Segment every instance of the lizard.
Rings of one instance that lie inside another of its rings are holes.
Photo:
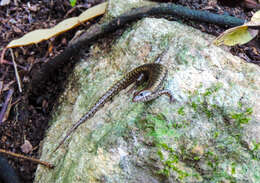
[[[147,81],[147,86],[140,91],[135,92],[132,101],[135,102],[146,102],[154,99],[162,95],[168,95],[170,102],[173,102],[173,96],[170,90],[166,89],[162,89],[162,85],[167,75],[167,68],[163,65],[157,62],[153,63],[150,63],[142,65],[134,69],[126,74],[123,78],[118,81],[107,90],[96,102],[89,110],[89,111],[82,116],[68,131],[66,135],[60,142],[53,152],[55,152],[76,129],[83,123],[87,120],[93,117],[96,112],[101,108],[116,95],[121,91],[125,89],[133,83],[139,86],[145,81]]]

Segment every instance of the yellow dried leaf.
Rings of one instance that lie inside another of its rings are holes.
[[[64,32],[71,29],[76,26],[79,25],[80,22],[78,21],[78,17],[71,17],[73,18],[69,18],[64,20],[52,28],[49,29],[50,33],[51,31],[52,36],[54,36]]]
[[[44,40],[46,40],[54,36],[58,35],[71,29],[79,25],[81,24],[79,23],[85,22],[97,16],[104,14],[105,10],[107,6],[107,2],[104,2],[87,10],[77,17],[74,17],[66,19],[58,24],[52,28],[46,29],[40,29],[30,32],[26,34],[22,37],[18,39],[11,41],[7,46],[7,48],[11,48],[33,44],[36,44]]]
[[[227,46],[232,46],[238,44],[244,44],[248,42],[254,38],[255,37],[252,37],[248,31],[248,26],[243,25],[241,26],[235,27],[227,30],[224,32],[219,36],[215,39],[213,43],[218,46],[222,44],[229,45]]]
[[[224,32],[219,36],[215,39],[213,43],[218,46],[222,44],[228,45],[229,46],[233,46],[237,44],[244,44],[250,41],[258,34],[259,30],[255,29],[255,27],[259,27],[260,25],[260,11],[258,11],[252,16],[251,21],[250,21],[241,26],[239,26],[229,29]]]
[[[104,14],[107,6],[107,2],[103,2],[105,3],[102,3],[93,7],[93,8],[88,9],[88,11],[85,11],[78,16],[80,22],[84,22],[90,19],[100,15]]]
[[[33,31],[26,34],[22,37],[18,39],[11,41],[7,46],[7,48],[11,48],[15,47],[28,45],[31,44],[41,42],[39,41],[45,40],[51,37],[51,35],[48,29],[40,29]]]

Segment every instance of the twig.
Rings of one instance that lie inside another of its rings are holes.
[[[0,64],[2,64],[4,59],[5,51],[6,53],[7,48],[5,47],[2,51],[1,55]]]
[[[22,90],[20,77],[17,69],[17,65],[15,61],[14,55],[12,50],[10,47],[10,50],[12,58],[14,68],[15,72],[16,79],[18,84],[18,88],[21,93],[22,93]]]
[[[4,150],[5,149],[0,149],[0,153],[1,153],[15,157],[22,159],[25,159],[33,162],[39,164],[43,165],[49,168],[54,168],[54,165],[51,164],[47,162],[43,161],[40,160],[35,158],[29,157],[19,154]]]
[[[7,60],[3,59],[1,63],[4,64],[13,65],[13,63]],[[26,71],[29,70],[27,68],[18,64],[17,63],[17,67],[18,67]]]
[[[2,123],[5,115],[6,110],[11,98],[14,91],[12,90],[14,89],[10,89],[8,92],[8,95],[7,95],[3,106],[0,113],[0,125]]]
[[[1,80],[0,81],[0,96],[1,96],[3,89],[4,82]]]
[[[11,103],[11,106],[15,105],[19,102],[20,102],[22,98],[20,98],[22,97],[18,98],[15,102]]]

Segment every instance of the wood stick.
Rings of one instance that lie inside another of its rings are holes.
[[[0,149],[0,153],[1,153],[12,156],[12,157],[16,157],[22,159],[28,160],[33,162],[39,164],[43,165],[51,169],[54,168],[54,165],[51,164],[47,162],[39,160],[39,159],[34,158],[25,156],[21,154],[14,153],[9,151],[3,150],[5,149]]]

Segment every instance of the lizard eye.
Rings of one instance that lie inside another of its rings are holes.
[[[139,97],[144,98],[150,95],[151,93],[152,92],[146,90],[141,92],[138,94]]]
[[[139,102],[146,101],[148,96],[151,95],[151,92],[146,90],[144,91],[139,92],[141,93],[136,93],[136,94],[133,99],[133,102]]]

